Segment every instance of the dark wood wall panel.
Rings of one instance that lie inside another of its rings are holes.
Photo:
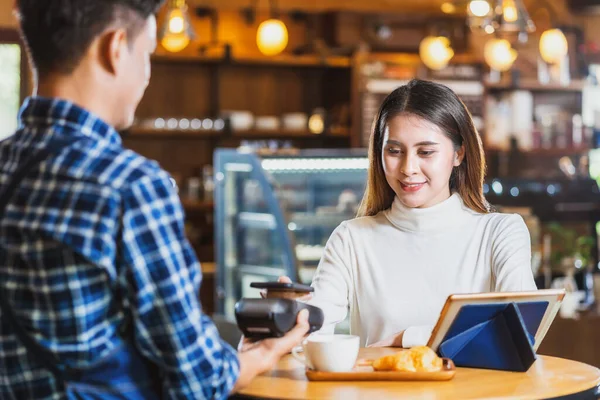
[[[278,116],[284,113],[293,112],[306,112],[311,110],[305,110],[305,100],[308,93],[318,92],[321,82],[306,77],[307,72],[296,69],[271,67],[253,67],[223,66],[220,71],[220,83],[219,87],[220,99],[220,109],[225,110],[249,110],[255,115],[273,115]],[[315,98],[312,102],[317,102],[321,100]]]
[[[166,63],[154,62],[152,66],[152,77],[149,85],[137,111],[137,118],[177,117],[200,118],[208,116],[211,111],[211,104],[210,87],[211,83],[210,66],[197,63]]]
[[[351,69],[330,69],[325,71],[323,78],[323,84],[322,88],[323,92],[324,103],[326,107],[332,107],[344,103],[349,105],[351,94]]]

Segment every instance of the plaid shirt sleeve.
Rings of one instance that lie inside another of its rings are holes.
[[[169,398],[178,399],[203,398],[226,398],[239,376],[239,362],[235,350],[221,340],[213,323],[202,311],[198,298],[201,275],[199,262],[185,236],[183,223],[184,217],[180,200],[166,173],[162,172],[156,176],[146,176],[133,183],[124,195],[121,257],[126,266],[126,275],[124,282],[132,315],[136,341],[141,352],[159,366],[164,375],[164,390]]]

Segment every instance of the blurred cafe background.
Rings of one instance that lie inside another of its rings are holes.
[[[374,115],[384,96],[413,77],[433,80],[450,86],[468,106],[485,145],[488,168],[485,189],[487,198],[498,210],[522,214],[531,232],[533,254],[531,264],[539,288],[564,287],[569,291],[562,309],[540,349],[540,353],[582,361],[600,367],[600,274],[599,254],[600,202],[600,0],[169,0],[159,15],[159,46],[152,60],[152,81],[138,110],[136,124],[122,134],[126,146],[158,162],[173,175],[185,209],[187,235],[202,262],[204,278],[200,295],[204,309],[215,317],[223,334],[236,343],[233,306],[240,297],[258,295],[249,282],[273,280],[283,274],[309,284],[329,235],[340,222],[354,217],[364,191],[367,164],[366,149]],[[19,104],[31,90],[32,82],[14,20],[11,0],[0,0],[0,140],[14,132]]]

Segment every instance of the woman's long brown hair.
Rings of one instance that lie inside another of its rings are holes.
[[[464,104],[453,91],[444,85],[428,81],[413,79],[407,84],[398,88],[388,95],[381,105],[373,126],[369,147],[369,170],[365,194],[358,212],[358,216],[372,216],[391,207],[395,194],[386,180],[382,162],[383,141],[386,128],[390,119],[403,113],[411,114],[424,119],[438,126],[452,142],[456,151],[464,145],[465,153],[462,163],[453,170],[450,180],[450,189],[459,193],[466,206],[479,213],[487,213],[492,210],[483,193],[483,186],[486,167],[484,152],[481,138],[474,125],[470,113]]]

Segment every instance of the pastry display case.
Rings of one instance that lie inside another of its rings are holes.
[[[218,149],[214,155],[215,175],[215,232],[217,273],[216,282],[217,312],[232,318],[236,301],[243,297],[256,297],[260,294],[249,286],[251,282],[276,280],[282,274],[297,282],[310,283],[328,239],[335,228],[343,221],[355,217],[366,184],[368,161],[365,150],[313,150],[291,151],[284,153],[261,153],[229,149]]]

